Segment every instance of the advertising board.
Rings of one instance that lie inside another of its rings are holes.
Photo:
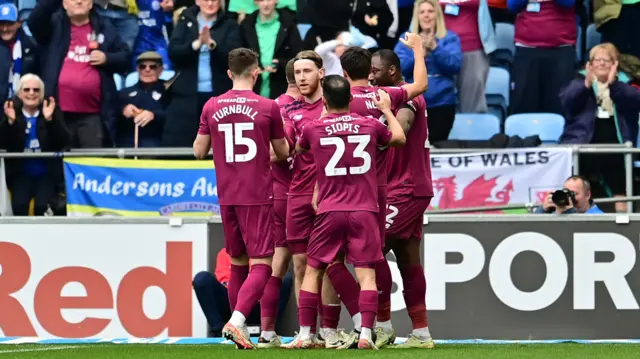
[[[50,221],[0,222],[0,335],[50,338],[167,337],[206,337],[207,324],[192,289],[191,280],[197,272],[208,269],[208,228],[205,220],[170,227],[167,221],[116,220],[91,218],[90,221]]]

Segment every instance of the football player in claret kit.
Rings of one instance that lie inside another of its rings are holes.
[[[359,306],[362,318],[358,349],[376,349],[372,336],[377,308],[377,294],[374,264],[383,260],[381,239],[377,224],[378,209],[375,154],[378,146],[401,145],[405,142],[404,132],[390,111],[390,98],[384,91],[379,91],[380,100],[372,99],[389,114],[389,129],[377,120],[350,113],[351,92],[348,81],[341,76],[333,75],[323,79],[323,102],[327,110],[327,115],[305,125],[296,147],[297,152],[310,151],[316,164],[318,192],[317,214],[307,251],[307,265],[299,299],[299,315],[300,331],[287,348],[314,348],[311,331],[311,327],[316,320],[320,293],[320,283],[326,268],[341,256],[346,256],[347,261],[354,265],[360,287]]]
[[[274,251],[273,184],[271,169],[270,146],[278,158],[285,160],[289,154],[289,146],[285,138],[280,110],[276,102],[256,95],[252,90],[259,73],[258,56],[249,49],[239,48],[229,52],[229,67],[228,74],[233,81],[233,89],[222,95],[211,98],[205,105],[202,112],[198,134],[194,143],[195,158],[204,159],[212,145],[218,188],[218,193],[226,250],[231,258],[231,271],[228,286],[229,301],[233,314],[223,329],[223,336],[235,342],[239,348],[252,349],[256,347],[251,341],[245,323],[253,307],[257,304],[272,273],[271,264]],[[253,264],[249,272],[249,258]]]
[[[403,348],[433,348],[434,344],[428,328],[426,306],[426,280],[420,257],[420,249],[422,236],[423,216],[433,196],[428,135],[426,102],[422,96],[418,96],[396,112],[396,117],[406,133],[407,141],[404,147],[390,149],[391,162],[389,167],[386,242],[386,251],[393,250],[396,257],[404,288],[403,294],[413,329],[406,342],[396,347]],[[371,81],[379,86],[404,86],[400,69],[400,60],[393,51],[384,49],[373,54]],[[377,326],[378,341],[395,335],[390,322],[378,321]],[[378,315],[390,318],[390,307],[379,308]]]
[[[410,84],[405,83],[401,86],[378,87],[369,85],[369,76],[371,69],[371,56],[369,50],[353,47],[346,50],[340,59],[344,74],[350,83],[353,100],[350,107],[352,112],[362,116],[371,116],[386,125],[386,116],[377,108],[372,100],[376,95],[378,89],[382,89],[390,95],[391,101],[391,110],[395,113],[409,100],[416,98],[421,98],[427,86],[427,80],[423,46],[421,37],[416,34],[408,33],[400,41],[406,46],[413,50],[415,59],[414,66],[415,82]],[[354,293],[358,287],[348,283],[345,278],[349,278],[346,267],[341,263],[336,263],[327,270],[333,285],[350,314],[357,313],[357,297]],[[391,272],[387,261],[382,261],[376,265],[376,278],[378,283],[379,305],[383,308],[389,308],[380,312],[378,320],[383,326],[390,325],[391,290],[392,286]],[[386,147],[380,147],[375,158],[377,167],[378,191],[378,198],[379,208],[386,208],[387,202],[387,181],[389,152]],[[378,214],[378,226],[382,241],[385,235],[386,209]],[[381,347],[396,339],[382,331],[378,337],[377,345]],[[351,345],[355,345],[358,336],[351,336]]]
[[[272,165],[274,200],[275,247],[272,266],[272,275],[268,282],[260,301],[261,319],[261,334],[258,340],[258,348],[267,348],[280,347],[281,341],[275,332],[275,327],[282,283],[283,278],[288,270],[291,256],[286,239],[286,225],[287,196],[292,176],[292,158],[290,157],[283,161],[277,160],[276,156],[272,153]],[[282,114],[301,95],[295,83],[294,66],[293,58],[286,65],[285,69],[288,86],[287,91],[276,99]],[[293,137],[286,136],[291,148],[293,148]]]
[[[296,296],[299,300],[299,292],[306,266],[307,246],[316,214],[311,204],[316,180],[316,167],[311,153],[295,153],[293,161],[293,175],[288,194],[286,225],[287,244],[293,256]],[[301,51],[294,59],[294,72],[296,83],[303,97],[288,105],[283,116],[286,124],[286,132],[288,138],[296,139],[300,137],[303,127],[321,117],[323,109],[321,80],[324,76],[322,58],[315,51]],[[342,339],[337,330],[341,310],[340,301],[328,278],[322,285],[321,329],[317,332],[315,324],[312,328],[316,345],[328,348],[337,348],[343,344]]]

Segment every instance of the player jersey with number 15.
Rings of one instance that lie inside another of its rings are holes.
[[[318,213],[334,211],[365,211],[378,212],[376,169],[375,157],[378,146],[387,146],[391,138],[391,133],[386,126],[375,119],[359,116],[355,114],[343,113],[341,114],[332,114],[306,125],[299,140],[299,144],[302,148],[311,150],[317,169],[318,195]]]
[[[220,205],[256,205],[273,203],[273,184],[270,159],[270,140],[284,138],[284,130],[279,108],[275,101],[261,97],[248,90],[232,90],[220,96],[211,98],[204,106],[200,121],[199,134],[211,136],[219,202]]]

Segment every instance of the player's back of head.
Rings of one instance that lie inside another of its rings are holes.
[[[324,78],[322,82],[323,97],[327,110],[339,110],[348,109],[351,101],[351,90],[350,85],[347,79],[339,75],[329,75]]]
[[[286,80],[288,84],[295,84],[295,72],[294,68],[295,58],[293,58],[288,61],[285,67],[285,72]]]
[[[367,80],[371,69],[371,53],[366,49],[358,47],[350,47],[341,55],[340,59],[341,65],[346,75],[352,80]]]
[[[243,78],[250,77],[255,70],[259,67],[258,62],[258,55],[253,51],[249,49],[245,48],[238,48],[229,52],[228,59],[228,63],[229,69],[233,77],[239,78]]]

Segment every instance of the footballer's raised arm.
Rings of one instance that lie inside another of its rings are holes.
[[[422,39],[420,35],[407,32],[405,38],[400,37],[400,41],[406,46],[413,50],[414,58],[414,66],[413,73],[414,83],[406,84],[402,86],[407,92],[407,96],[409,100],[421,95],[426,91],[428,84],[427,72],[424,49]]]
[[[275,101],[272,101],[271,116],[271,148],[272,148],[276,158],[279,160],[285,160],[288,158],[290,149],[289,148],[289,144],[285,136],[284,124],[282,118],[279,107]]]
[[[379,99],[374,96],[372,99],[378,108],[383,114],[387,120],[388,128],[391,133],[391,137],[388,144],[383,145],[396,146],[403,146],[406,142],[406,138],[405,133],[402,127],[391,110],[391,100],[389,94],[379,88],[378,93]]]
[[[196,159],[204,159],[207,155],[211,147],[211,135],[209,126],[208,119],[211,118],[209,108],[213,102],[210,99],[205,105],[202,111],[197,136],[193,144],[194,155]]]

